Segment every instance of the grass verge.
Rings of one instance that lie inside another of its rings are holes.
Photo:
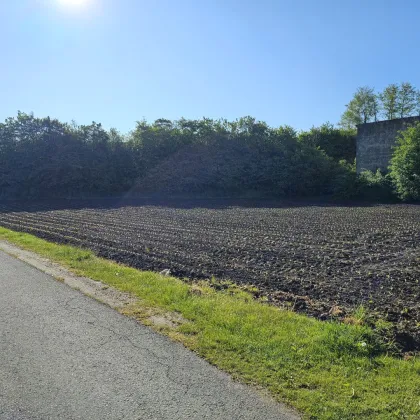
[[[172,338],[178,340],[213,364],[228,372],[241,381],[265,388],[280,401],[285,401],[302,412],[307,419],[420,419],[420,360],[415,357],[409,360],[403,360],[387,355],[377,335],[368,327],[361,325],[351,325],[335,322],[323,322],[285,310],[281,310],[255,301],[247,292],[233,286],[217,292],[205,283],[189,284],[172,277],[164,277],[156,273],[139,271],[95,256],[92,252],[68,246],[54,244],[30,235],[0,228],[0,238],[32,251],[61,264],[77,274],[101,281],[120,290],[132,293],[141,300],[141,304],[128,310],[130,315],[145,319],[152,313],[175,314],[185,321],[164,326],[160,329]]]

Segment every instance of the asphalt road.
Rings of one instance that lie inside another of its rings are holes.
[[[298,418],[284,407],[260,396],[255,390],[238,384],[182,346],[123,316],[112,309],[74,290],[19,260],[0,252],[0,420],[119,419],[265,419],[288,420]]]

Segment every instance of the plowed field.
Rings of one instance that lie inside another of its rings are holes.
[[[284,305],[323,319],[336,316],[344,318],[360,305],[364,305],[371,314],[392,323],[394,336],[405,350],[420,349],[420,205],[387,205],[359,207],[296,204],[287,206],[267,202],[263,203],[216,201],[185,201],[181,203],[157,201],[116,202],[93,200],[50,204],[37,204],[11,203],[0,206],[0,225],[15,230],[27,232],[52,241],[86,247],[105,257],[142,269],[160,270],[170,269],[173,275],[195,279],[215,277],[219,279],[229,279],[239,284],[252,284],[273,304]]]

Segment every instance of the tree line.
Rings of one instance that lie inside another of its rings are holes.
[[[0,125],[0,197],[24,198],[98,196],[126,193],[141,185],[147,174],[168,158],[191,147],[200,147],[200,154],[205,155],[215,148],[221,151],[220,160],[207,163],[217,168],[223,166],[230,144],[235,144],[235,156],[228,156],[241,167],[235,176],[232,170],[228,171],[214,184],[223,194],[250,188],[274,195],[315,195],[332,193],[335,187],[330,182],[334,172],[346,171],[338,164],[341,159],[351,165],[355,157],[355,132],[335,127],[329,124],[300,133],[288,126],[274,128],[251,117],[244,117],[234,121],[207,119],[192,120],[182,119],[175,121],[159,119],[151,123],[144,120],[137,122],[135,128],[125,136],[115,129],[105,130],[101,124],[94,122],[89,125],[68,124],[48,117],[39,119],[33,115],[20,112]],[[245,148],[248,152],[249,162],[244,160]],[[160,176],[158,170],[155,176]],[[178,175],[182,178],[182,171]]]
[[[377,121],[381,119],[391,120],[397,118],[402,118],[420,115],[420,92],[410,82],[404,82],[400,84],[390,84],[381,92],[377,92],[372,88],[367,86],[358,88],[350,102],[346,105],[346,109],[341,118],[340,125],[346,128],[350,128],[360,124]]]
[[[93,122],[88,125],[67,124],[52,118],[38,118],[33,115],[20,112],[16,116],[6,119],[0,126],[0,197],[17,199],[62,198],[120,195],[143,190],[142,186],[163,185],[150,180],[168,175],[161,172],[170,170],[174,180],[179,180],[185,188],[178,191],[184,193],[246,194],[250,191],[258,194],[282,197],[329,196],[340,198],[391,198],[395,190],[404,199],[420,198],[415,186],[420,190],[418,160],[410,159],[415,165],[407,165],[407,150],[419,150],[420,129],[410,132],[393,163],[390,175],[366,172],[358,176],[355,169],[356,131],[352,128],[336,127],[328,123],[299,133],[290,126],[270,127],[267,123],[248,116],[233,121],[204,118],[196,120],[180,119],[175,121],[159,119],[151,123],[144,120],[138,122],[129,134],[121,134],[115,129],[105,130],[100,123]],[[197,189],[191,190],[185,178],[192,178]],[[188,161],[190,155],[198,157],[197,161]],[[212,157],[208,159],[199,159],[204,156]],[[185,167],[190,169],[187,175]]]

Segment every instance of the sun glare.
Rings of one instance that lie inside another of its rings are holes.
[[[58,0],[62,5],[72,7],[77,7],[86,5],[88,2],[88,0]]]
[[[101,1],[97,0],[46,0],[51,3],[55,3],[55,7],[58,13],[63,15],[68,16],[76,17],[77,19],[88,20],[98,17],[101,11],[100,5]]]

